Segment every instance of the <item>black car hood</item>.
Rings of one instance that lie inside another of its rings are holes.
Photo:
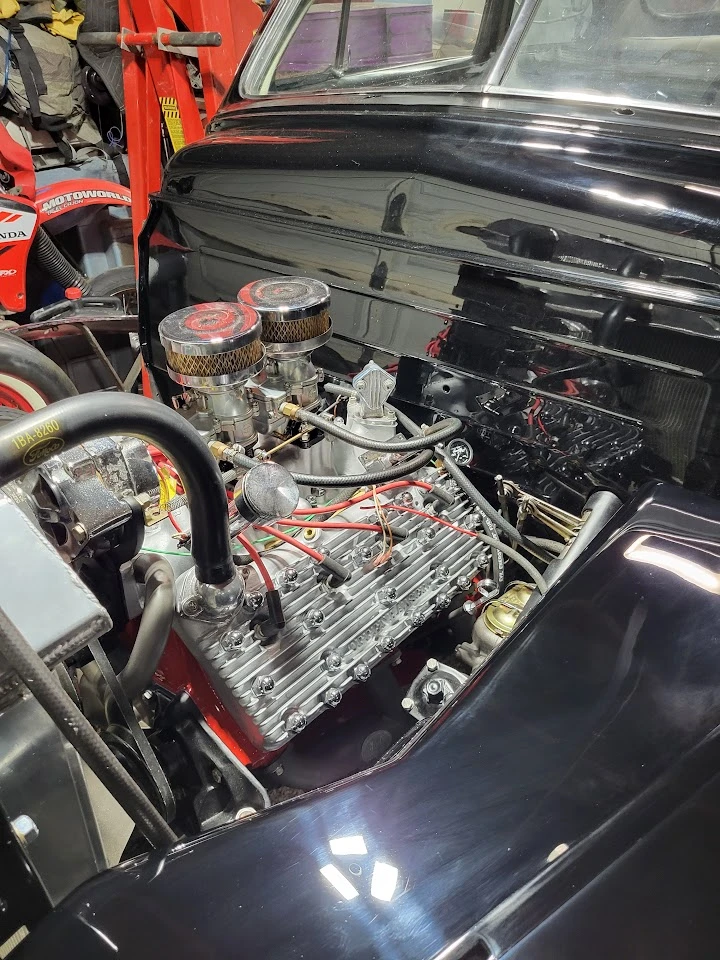
[[[173,157],[145,235],[149,272],[140,313],[146,357],[168,390],[156,329],[163,315],[191,301],[233,299],[244,283],[265,275],[304,274],[324,279],[332,288],[335,339],[315,357],[327,370],[349,376],[371,358],[399,372],[398,398],[464,416],[472,430],[475,464],[490,474],[500,470],[554,499],[567,495],[578,500],[599,483],[623,493],[654,476],[714,493],[720,478],[716,433],[720,285],[716,264],[720,193],[715,187],[717,146],[713,136],[650,125],[632,128],[605,112],[604,118],[471,109],[463,102],[402,105],[349,98],[319,98],[320,103],[228,109],[215,120],[212,135]]]

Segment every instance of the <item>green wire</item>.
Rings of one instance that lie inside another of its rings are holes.
[[[191,556],[189,552],[182,553],[177,551],[172,551],[150,548],[141,547],[140,552],[150,553],[163,555],[174,556],[178,556],[188,558]]]

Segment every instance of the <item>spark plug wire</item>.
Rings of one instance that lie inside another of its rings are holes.
[[[263,525],[255,524],[255,529],[272,536],[300,550],[319,563],[324,563],[326,558],[323,554],[281,530]]]
[[[247,552],[255,564],[268,591],[275,591],[275,586],[271,576],[259,552],[252,543],[241,533],[237,535],[237,539]]]

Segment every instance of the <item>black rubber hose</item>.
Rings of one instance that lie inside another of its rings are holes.
[[[355,434],[351,431],[321,416],[290,404],[284,404],[281,409],[285,407],[294,407],[294,412],[290,415],[301,422],[307,423],[351,445],[376,452],[407,452],[428,448],[457,436],[465,428],[458,418],[449,418],[427,435],[415,436],[411,438],[391,441],[376,441]]]
[[[33,249],[40,264],[54,280],[56,280],[65,290],[69,287],[78,287],[84,294],[90,291],[90,282],[88,278],[74,267],[61,251],[45,228],[41,226],[37,231],[33,245]]]
[[[428,464],[433,458],[433,450],[423,450],[417,455],[402,463],[377,471],[361,474],[344,476],[291,474],[296,483],[300,485],[327,488],[339,488],[379,484],[403,477],[420,469]],[[260,462],[241,453],[233,451],[226,454],[233,464],[240,469],[247,470],[256,465]]]
[[[189,499],[193,555],[197,579],[204,584],[225,584],[235,577],[228,526],[227,496],[218,465],[200,435],[181,415],[156,401],[129,394],[105,393],[101,395],[89,394],[70,398],[24,417],[0,429],[0,486],[21,476],[64,448],[70,448],[97,437],[132,435],[156,446],[174,463]]]
[[[43,661],[4,612],[0,608],[0,652],[65,737],[135,823],[151,844],[162,851],[177,841],[177,837],[135,782],[129,775],[75,704]]]
[[[150,554],[143,554],[137,558],[134,564],[135,571],[141,575],[145,585],[145,603],[137,635],[126,666],[118,676],[128,699],[132,702],[148,688],[167,643],[173,621],[175,600],[175,580],[172,566],[162,557]]]
[[[77,390],[72,382],[60,367],[30,344],[9,333],[4,332],[0,334],[0,374],[6,374],[15,377],[31,386],[48,404],[77,395]]]

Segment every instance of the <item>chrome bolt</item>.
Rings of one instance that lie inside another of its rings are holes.
[[[10,825],[17,839],[22,845],[27,846],[36,840],[39,835],[39,830],[35,822],[29,815],[22,814],[11,821]]]
[[[322,624],[325,618],[323,612],[316,608],[308,611],[307,617],[307,621],[309,625],[314,626],[318,626]]]
[[[182,610],[183,614],[189,617],[197,616],[201,609],[201,605],[197,597],[189,597],[182,603]]]
[[[253,684],[253,691],[256,696],[261,697],[267,695],[273,691],[275,684],[274,679],[270,676],[265,675],[256,678]]]
[[[478,514],[474,513],[469,516],[465,521],[465,525],[467,529],[474,530],[478,529],[481,523],[480,518]]]
[[[407,697],[402,699],[401,703],[401,707],[408,712],[411,712],[414,708],[415,704],[412,698]]]
[[[450,574],[450,568],[446,565],[441,565],[436,568],[435,573],[436,577],[440,579],[445,580],[449,578]]]
[[[417,628],[421,626],[425,621],[425,617],[419,613],[414,613],[410,619],[410,623],[413,628]]]
[[[283,573],[283,580],[286,585],[295,584],[298,579],[298,572],[296,568],[292,567],[287,567]]]
[[[429,673],[433,673],[437,671],[439,667],[439,662],[434,658],[430,658],[426,664],[426,668]]]
[[[460,575],[457,579],[456,583],[458,588],[463,591],[469,589],[471,585],[471,578],[465,575]]]
[[[326,670],[330,672],[336,672],[342,667],[342,657],[336,650],[331,650],[326,653],[323,662],[323,664]]]
[[[469,615],[474,616],[478,613],[479,608],[479,604],[471,600],[469,600],[464,603],[462,608],[465,613]]]
[[[297,710],[292,710],[285,718],[284,724],[286,732],[293,734],[296,734],[304,730],[307,725],[307,719],[301,711]]]
[[[370,678],[371,672],[370,666],[364,662],[359,662],[354,668],[352,674],[354,680],[361,682],[365,682]]]
[[[385,635],[378,638],[378,646],[381,651],[388,653],[394,650],[396,646],[396,641],[393,637]]]
[[[435,539],[436,533],[432,528],[424,528],[426,527],[420,529],[417,535],[417,540],[421,545],[426,546],[430,544]]]
[[[256,592],[246,595],[245,600],[245,606],[249,611],[254,612],[258,610],[263,604],[263,594]]]
[[[414,502],[414,499],[412,495],[409,491],[404,491],[399,498],[400,503],[406,506],[413,506]]]
[[[342,697],[342,691],[336,687],[330,687],[324,692],[323,699],[325,705],[332,707],[337,707],[341,701]]]
[[[371,546],[365,546],[361,548],[361,556],[364,561],[368,561],[372,559],[374,552]]]
[[[436,597],[436,607],[441,610],[447,609],[450,605],[452,600],[451,596],[447,594],[441,594]]]
[[[228,650],[236,650],[241,647],[245,636],[244,632],[238,628],[228,630],[221,639],[221,645]]]
[[[386,587],[377,592],[378,601],[383,604],[388,605],[394,603],[397,598],[397,590],[393,587]]]

